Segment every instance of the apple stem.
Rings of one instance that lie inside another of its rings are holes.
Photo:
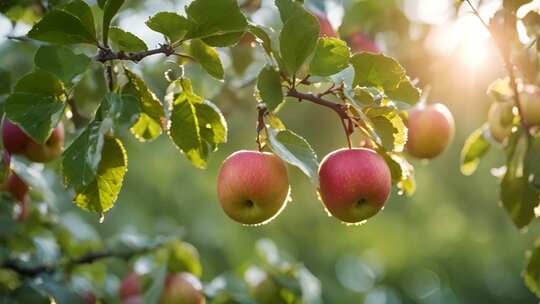
[[[519,91],[517,83],[514,69],[514,65],[511,61],[510,54],[509,50],[502,45],[494,32],[480,14],[479,10],[472,4],[470,0],[465,0],[473,12],[479,20],[488,31],[497,48],[504,63],[505,68],[510,78],[510,83],[513,91],[514,99],[515,104],[518,110],[522,127],[526,132],[528,136],[530,135],[529,128],[524,118],[522,105],[520,99]]]

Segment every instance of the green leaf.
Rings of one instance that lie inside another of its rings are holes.
[[[82,21],[70,13],[60,10],[53,10],[48,13],[37,23],[33,27],[28,34],[30,38],[46,42],[61,44],[68,44],[87,43],[96,45],[97,41],[94,35],[88,31]]]
[[[275,0],[275,4],[278,8],[283,25],[284,24],[295,14],[299,11],[305,10],[304,9],[300,1],[290,0]]]
[[[18,125],[32,138],[37,142],[42,143],[46,142],[53,130],[61,119],[65,106],[63,99],[64,89],[62,84],[53,74],[43,71],[38,71],[29,74],[20,79],[16,86],[13,94],[8,97],[5,103],[5,108],[6,116],[12,121]]]
[[[419,89],[413,84],[406,75],[399,84],[397,88],[393,89],[387,89],[385,92],[387,96],[393,101],[405,103],[410,105],[414,105],[420,101],[421,93]]]
[[[173,43],[182,39],[183,39],[193,25],[188,19],[175,13],[169,12],[159,12],[150,18],[146,23],[149,28],[164,35]]]
[[[396,152],[402,152],[407,141],[407,128],[401,117],[394,108],[387,107],[379,107],[375,108],[368,108],[365,113],[373,125],[376,133],[380,138],[381,143],[385,148],[386,150]]]
[[[0,68],[0,95],[2,95],[7,94],[11,92],[11,76],[9,72],[7,70]]]
[[[179,272],[188,272],[198,277],[202,276],[202,266],[199,259],[199,255],[197,249],[190,244],[177,240],[170,243],[165,247],[169,250],[168,268],[168,272],[176,273]]]
[[[153,304],[158,304],[160,300],[163,290],[165,286],[165,282],[167,273],[167,262],[158,265],[158,268],[153,271],[152,276],[152,282],[150,286],[144,295],[144,303]]]
[[[521,132],[516,133],[518,134],[514,134],[508,147],[508,151],[506,172],[501,182],[501,200],[515,225],[519,228],[523,228],[529,224],[535,216],[534,208],[539,204],[539,192],[529,182],[529,175],[528,168],[524,166],[524,160],[529,149],[527,136]]]
[[[104,131],[102,121],[95,120],[81,133],[64,153],[63,162],[63,171],[66,185],[72,187],[77,191],[81,190],[92,183],[97,175],[99,165],[101,160],[104,143]]]
[[[281,81],[281,77],[278,71],[276,71],[272,66],[265,66],[261,71],[258,77],[257,84],[257,88],[259,92],[260,96],[262,100],[266,105],[269,111],[274,111],[283,103],[284,99],[284,95],[282,90]]]
[[[394,59],[381,54],[365,53],[360,53],[355,55],[351,59],[351,63],[355,70],[355,78],[352,86],[362,85],[360,86],[368,86],[381,87],[385,90],[396,90],[405,76],[405,69]]]
[[[193,93],[191,89],[191,84],[189,80],[181,79],[171,85],[180,85],[182,92],[175,97],[170,120],[171,120],[169,135],[175,144],[196,167],[205,169],[210,148],[216,149],[218,144],[226,142],[227,138],[227,126],[224,117],[216,106]]]
[[[483,126],[471,134],[466,141],[464,146],[461,152],[461,171],[464,175],[469,176],[473,174],[476,170],[480,162],[480,159],[488,152],[491,145],[489,141],[484,137],[486,126]]]
[[[127,130],[133,126],[139,119],[141,110],[139,100],[135,97],[131,95],[125,95],[127,94],[120,95],[113,93],[108,93],[102,102],[100,108],[102,116],[105,121],[109,120],[112,127],[115,133]]]
[[[268,137],[270,145],[275,154],[285,161],[292,165],[297,167],[309,177],[313,184],[318,185],[318,170],[319,164],[317,156],[315,152],[307,141],[298,135],[288,130],[280,131],[277,132],[269,128]]]
[[[124,88],[123,93],[132,95],[139,99],[141,112],[138,122],[130,129],[136,138],[142,141],[147,141],[155,139],[162,134],[162,129],[165,119],[165,115],[163,107],[160,101],[152,91],[147,86],[143,79],[129,70],[130,69],[124,69],[129,82]]]
[[[537,239],[535,243],[535,248],[531,251],[527,253],[527,265],[525,270],[523,274],[524,281],[526,286],[538,297],[540,297],[540,241]]]
[[[73,15],[79,19],[82,23],[86,29],[92,36],[92,37],[96,37],[96,30],[93,13],[89,5],[85,1],[79,0],[74,0],[61,7],[61,9]]]
[[[268,55],[270,55],[273,53],[272,42],[270,36],[265,29],[261,26],[253,24],[249,24],[248,29],[248,31],[256,37],[261,42],[263,47]],[[270,31],[270,29],[267,30]]]
[[[310,66],[310,74],[317,76],[329,76],[337,73],[348,67],[349,63],[350,51],[345,41],[335,38],[322,37],[324,38],[319,38],[316,50]]]
[[[36,71],[26,75],[19,80],[15,86],[14,92],[27,93],[31,93],[38,94],[54,98],[59,99],[63,98],[65,91],[63,84],[55,75],[46,71]]]
[[[212,76],[218,79],[223,79],[224,75],[224,72],[221,60],[217,51],[213,48],[205,44],[202,40],[198,39],[191,40],[190,51],[190,55],[195,58],[198,63]]]
[[[107,0],[107,1],[104,6],[103,11],[103,24],[102,28],[103,32],[103,41],[107,42],[108,40],[110,26],[111,22],[114,17],[118,12],[123,4],[124,4],[125,0]]]
[[[280,35],[280,49],[281,57],[289,74],[294,75],[307,60],[315,49],[319,35],[319,23],[316,17],[312,15],[308,12],[302,9],[297,11],[284,25]]]
[[[211,37],[202,38],[203,41],[207,44],[214,47],[226,47],[234,45],[238,43],[241,39],[245,33],[244,31],[239,31],[237,32],[233,32],[225,34],[210,36]]]
[[[356,87],[354,90],[354,100],[357,101],[361,102],[362,104],[369,105],[376,103],[380,103],[385,98],[385,94],[378,89],[374,87]]]
[[[96,177],[94,181],[76,193],[74,201],[79,207],[85,210],[99,213],[103,213],[112,208],[122,187],[124,176],[127,170],[127,155],[122,143],[119,139],[106,137],[105,138],[102,151],[101,160],[99,164]]]
[[[62,80],[65,83],[70,84],[75,77],[85,72],[91,63],[91,59],[87,56],[83,54],[75,54],[71,49],[61,46],[49,45],[45,45],[40,47],[36,53],[34,60],[35,66],[42,70],[44,70],[52,73]]]
[[[187,7],[186,12],[189,19],[193,24],[190,30],[186,36],[187,39],[203,38],[241,32],[245,32],[247,25],[247,21],[240,9],[236,0],[222,0],[218,1],[212,0],[195,0]]]
[[[146,51],[148,48],[145,42],[138,37],[131,33],[123,30],[117,27],[111,27],[109,32],[110,38],[114,48],[120,51],[129,52],[135,52]]]
[[[51,97],[30,93],[14,93],[8,97],[5,103],[5,109],[6,115],[10,120],[18,125],[33,139],[39,143],[45,143],[60,120],[62,116],[65,107],[65,103],[57,100]]]
[[[525,167],[527,167],[529,175],[529,183],[533,186],[538,190],[540,190],[540,137],[536,136],[530,138],[529,146],[524,163]]]

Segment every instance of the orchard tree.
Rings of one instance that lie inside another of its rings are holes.
[[[538,210],[540,191],[539,175],[540,135],[540,98],[538,86],[538,52],[540,46],[537,42],[539,33],[540,15],[533,10],[522,18],[518,18],[518,9],[532,1],[526,0],[504,0],[502,5],[489,21],[484,20],[474,3],[468,0],[458,2],[468,6],[491,35],[497,47],[508,77],[495,80],[487,90],[493,101],[488,113],[486,123],[470,135],[463,148],[461,170],[464,175],[472,175],[476,170],[480,161],[492,147],[498,150],[506,156],[506,163],[500,168],[494,168],[491,173],[500,180],[500,199],[505,209],[516,227],[524,231],[538,215]],[[528,254],[528,265],[524,273],[525,283],[536,295],[540,297],[540,243]],[[518,29],[519,25],[524,25],[531,40],[526,45],[518,38]]]
[[[28,196],[28,191],[39,193],[43,188],[35,163],[61,162],[59,173],[74,202],[81,210],[96,213],[102,222],[117,200],[128,166],[124,137],[131,136],[148,145],[163,134],[197,168],[206,168],[210,154],[228,141],[227,122],[219,107],[195,89],[188,65],[196,64],[210,76],[230,86],[239,81],[251,89],[257,108],[253,118],[253,146],[233,154],[224,161],[217,179],[217,194],[225,215],[244,225],[264,225],[283,212],[291,199],[287,165],[298,167],[313,182],[313,191],[318,191],[323,209],[345,224],[360,224],[379,213],[387,202],[393,187],[400,194],[412,195],[415,191],[414,170],[406,156],[407,149],[412,157],[431,159],[443,153],[452,140],[455,125],[451,114],[443,104],[427,105],[415,80],[410,79],[398,61],[382,53],[369,34],[351,30],[338,33],[319,6],[292,0],[276,0],[274,4],[281,21],[273,28],[255,23],[251,18],[261,1],[213,0],[194,0],[181,12],[157,12],[144,23],[148,28],[162,35],[163,41],[154,49],[136,35],[116,26],[117,15],[125,4],[123,0],[101,0],[94,4],[81,0],[57,1],[8,1],[0,4],[0,11],[16,21],[29,21],[33,24],[27,35],[10,38],[39,46],[33,59],[34,69],[10,85],[6,80],[1,84],[0,92],[5,94],[2,130],[4,148],[2,213],[1,250],[0,286],[7,291],[6,301],[74,303],[120,301],[124,303],[204,303],[206,299],[212,303],[318,303],[320,290],[306,287],[319,283],[304,267],[281,258],[276,261],[277,249],[268,240],[260,243],[261,264],[247,269],[244,276],[220,278],[203,286],[199,280],[202,272],[196,249],[173,236],[151,241],[141,237],[113,240],[105,244],[100,240],[93,246],[78,242],[77,236],[59,223],[59,216],[46,200]],[[305,138],[291,130],[279,117],[286,103],[299,102],[325,108],[343,130],[343,145],[319,161],[317,154]],[[107,89],[89,117],[82,114],[75,93],[80,86],[81,75],[89,71],[103,78]],[[175,61],[162,80],[168,87],[160,100],[136,65],[151,55]],[[264,58],[254,78],[244,79],[224,68],[222,57],[235,61],[239,54]],[[510,135],[508,149],[511,158],[527,149],[534,138],[528,132],[540,115],[531,115],[518,132],[500,132]],[[114,287],[104,281],[96,288],[97,276],[107,274],[106,262],[111,259],[125,260],[127,266],[123,280]],[[523,199],[538,195],[524,176],[508,169],[511,198],[518,192]],[[48,256],[39,255],[34,234],[28,230],[43,232],[58,247]],[[488,143],[481,131],[464,154],[475,161]],[[534,112],[537,93],[532,87],[523,106]],[[494,119],[504,131],[509,122],[497,112]],[[28,243],[16,250],[11,243],[19,237]],[[518,210],[519,223],[525,223],[529,215]],[[510,84],[517,90],[516,74],[511,74]],[[351,24],[352,17],[346,17],[344,23]],[[5,70],[1,79],[10,79]]]

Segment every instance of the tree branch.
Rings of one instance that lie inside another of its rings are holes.
[[[496,33],[492,30],[488,24],[482,17],[478,9],[474,6],[470,0],[466,0],[467,3],[477,17],[483,25],[488,31],[496,46],[503,60],[505,68],[510,78],[510,84],[512,88],[514,97],[514,101],[521,119],[520,120],[522,126],[529,134],[529,128],[524,118],[522,105],[521,102],[513,64],[511,60],[509,52],[505,52],[505,48],[502,46],[497,38]]]
[[[44,273],[51,273],[61,268],[70,268],[79,265],[90,264],[103,259],[112,258],[127,260],[134,256],[146,253],[160,247],[162,244],[161,242],[154,245],[143,247],[130,251],[123,251],[115,252],[111,250],[107,250],[92,252],[70,260],[64,263],[46,264],[34,266],[24,266],[14,260],[8,260],[2,265],[0,267],[12,270],[24,276],[32,277]]]
[[[351,137],[352,132],[346,123],[352,121],[347,112],[347,106],[345,105],[332,102],[325,99],[320,96],[312,94],[299,92],[294,88],[290,88],[288,92],[287,91],[287,96],[297,98],[300,102],[304,100],[329,108],[336,112],[340,118],[343,127],[345,132],[349,148],[352,148]]]
[[[157,48],[140,52],[127,53],[122,51],[118,52],[114,52],[109,48],[100,48],[99,54],[95,56],[95,60],[103,63],[114,60],[126,60],[136,62],[138,62],[147,57],[158,54],[162,54],[170,56],[176,53],[173,47],[167,44],[164,44]]]

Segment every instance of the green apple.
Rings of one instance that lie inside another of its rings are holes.
[[[493,139],[501,143],[507,138],[511,135],[512,131],[513,121],[513,102],[494,102],[490,107],[488,114],[488,123],[490,132]]]

